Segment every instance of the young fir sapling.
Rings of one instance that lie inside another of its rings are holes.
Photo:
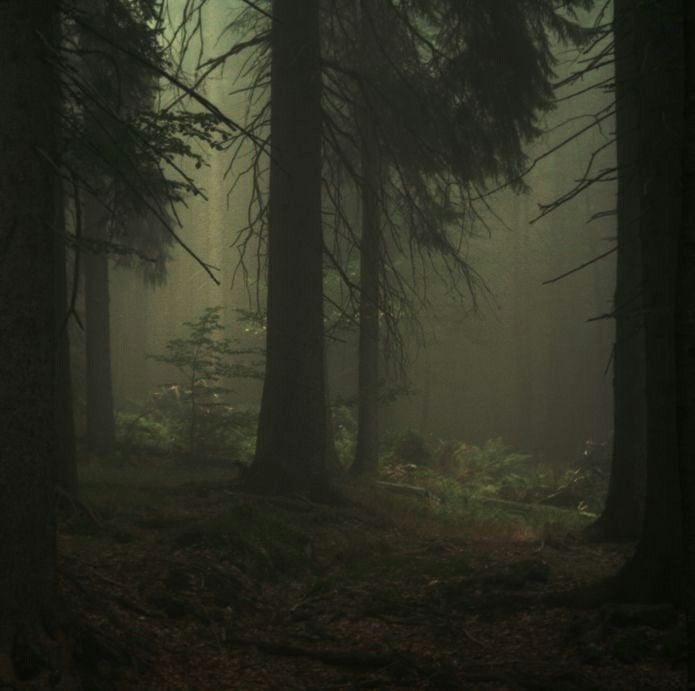
[[[224,328],[221,322],[221,307],[206,308],[202,315],[195,320],[183,323],[189,333],[184,337],[168,341],[165,354],[147,356],[157,361],[175,366],[184,378],[180,390],[186,406],[187,445],[190,456],[194,457],[201,449],[204,440],[209,443],[215,432],[211,427],[221,427],[232,423],[231,416],[225,414],[231,410],[226,397],[233,391],[225,383],[231,379],[246,378],[262,378],[261,368],[255,364],[245,364],[232,361],[236,357],[257,353],[257,350],[236,348],[233,340],[222,336]]]

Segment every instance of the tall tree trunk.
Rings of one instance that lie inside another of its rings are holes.
[[[510,428],[512,435],[512,443],[519,449],[527,450],[533,448],[533,409],[533,383],[530,376],[529,358],[528,329],[525,312],[528,308],[529,297],[527,288],[528,254],[528,228],[524,212],[523,199],[519,194],[514,194],[511,203],[511,219],[513,250],[512,284],[511,288],[513,305],[511,330],[512,334],[511,342],[513,369],[512,424]]]
[[[59,235],[55,249],[55,267],[54,314],[56,333],[56,394],[55,398],[56,412],[57,441],[55,475],[56,484],[71,495],[76,496],[78,492],[78,485],[72,390],[69,333],[69,306],[65,240],[65,218],[64,199],[62,186],[56,185],[56,231]]]
[[[268,250],[267,362],[260,417],[255,461],[250,474],[250,483],[260,491],[306,494],[321,494],[325,488],[327,475],[325,459],[326,411],[325,397],[321,203],[321,96],[319,0],[274,0],[271,36],[271,107],[272,154],[270,176],[270,216]]]
[[[108,253],[103,250],[85,253],[86,355],[87,405],[87,448],[97,455],[107,456],[113,452],[115,444],[115,428],[112,384]],[[102,243],[108,240],[108,214],[98,200],[88,194],[84,201],[84,222],[85,238]]]
[[[325,383],[326,425],[326,462],[327,472],[331,475],[335,475],[341,471],[341,465],[336,442],[336,428],[331,395],[331,384],[328,376],[329,368],[329,346],[327,342],[324,346],[324,370],[326,374]]]
[[[55,402],[55,242],[55,176],[49,160],[55,160],[58,98],[54,56],[50,47],[57,35],[58,3],[51,0],[7,0],[0,4],[0,63],[4,72],[0,87],[0,282],[0,514],[0,686],[10,689],[32,684],[36,688],[50,688],[47,671],[52,667],[50,634],[55,604],[55,557],[54,472],[56,445]]]
[[[614,432],[611,474],[605,508],[600,518],[590,529],[589,534],[598,538],[612,540],[634,539],[639,537],[643,519],[646,466],[646,421],[644,330],[642,283],[643,266],[639,230],[642,221],[640,207],[641,184],[639,156],[640,118],[640,83],[641,45],[637,39],[636,6],[633,0],[615,0],[616,98],[617,102],[616,127],[618,135],[617,154],[619,174],[618,189],[618,257],[614,306],[615,318],[615,337],[613,370],[614,404]]]
[[[368,97],[369,81],[368,76],[372,65],[370,57],[374,55],[373,18],[370,13],[375,4],[361,0],[360,13],[360,55],[363,71],[363,91],[358,118],[361,136],[361,200],[362,222],[360,250],[359,354],[358,359],[358,423],[356,451],[352,472],[359,475],[375,475],[378,469],[379,429],[379,281],[381,270],[381,238],[379,218],[379,145]]]
[[[677,324],[677,349],[679,424],[679,446],[680,470],[684,516],[687,588],[685,594],[687,621],[688,659],[688,688],[695,688],[695,42],[695,8],[690,0],[683,0],[685,56],[685,138],[683,150],[683,217],[679,245]]]
[[[645,348],[647,408],[647,480],[643,531],[634,557],[628,562],[618,578],[618,594],[624,598],[646,601],[679,601],[683,588],[682,511],[679,482],[676,400],[675,323],[677,246],[681,225],[683,106],[682,69],[682,0],[662,0],[652,3],[641,3],[637,8],[637,36],[643,46],[639,166],[641,177],[641,235],[644,270]]]

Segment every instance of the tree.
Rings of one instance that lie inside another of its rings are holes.
[[[206,447],[213,446],[221,424],[230,422],[230,415],[225,416],[220,408],[224,403],[224,397],[231,390],[222,385],[222,381],[234,378],[260,378],[259,370],[255,367],[230,362],[230,357],[248,354],[252,351],[236,349],[230,339],[221,337],[224,330],[221,320],[221,306],[207,309],[197,320],[183,323],[187,330],[187,337],[172,339],[166,345],[166,354],[151,356],[154,360],[175,366],[184,378],[180,391],[181,402],[186,409],[182,422],[187,426],[187,450],[190,457],[195,460],[197,454]]]
[[[379,326],[381,297],[380,288],[383,263],[379,200],[381,185],[381,172],[380,149],[376,123],[370,112],[369,98],[366,83],[370,82],[369,75],[373,74],[378,53],[375,45],[374,18],[382,13],[370,11],[365,0],[361,0],[359,11],[359,66],[362,76],[362,93],[359,97],[357,119],[360,142],[361,179],[360,184],[361,207],[360,264],[358,380],[358,420],[355,456],[351,471],[358,475],[376,474],[378,466],[379,440],[379,371],[380,349]]]
[[[0,61],[4,68],[0,92],[0,234],[0,370],[3,382],[0,391],[0,518],[3,528],[0,540],[0,685],[13,687],[52,688],[61,670],[54,670],[58,645],[56,618],[55,561],[54,470],[56,442],[55,413],[55,371],[56,335],[54,308],[56,258],[55,207],[57,179],[55,175],[58,93],[53,57],[59,24],[58,3],[51,0],[10,0],[0,4]]]
[[[572,19],[562,18],[551,3],[466,6],[444,0],[436,3],[363,3],[352,35],[330,36],[331,45],[357,44],[357,58],[350,65],[349,51],[334,47],[327,63],[331,99],[350,103],[350,94],[357,91],[354,122],[345,124],[340,118],[341,106],[330,103],[324,106],[340,161],[350,161],[350,133],[359,133],[361,172],[352,176],[362,195],[359,358],[358,442],[353,472],[373,475],[378,467],[379,312],[391,317],[390,331],[398,330],[388,284],[391,280],[401,303],[409,301],[403,294],[411,290],[423,307],[427,302],[428,269],[444,275],[450,286],[476,301],[477,277],[457,247],[468,228],[472,193],[493,177],[517,178],[525,161],[521,146],[540,133],[533,124],[537,115],[551,108],[552,91],[550,84],[553,60],[548,44],[552,33],[565,42],[586,40],[586,35]],[[496,53],[496,81],[483,76],[491,45]],[[403,279],[404,270],[389,255],[404,253],[411,272],[409,287]],[[500,85],[517,96],[501,98]],[[338,81],[347,79],[356,82],[356,89]]]
[[[678,238],[682,227],[682,146],[684,133],[683,52],[683,3],[678,0],[660,0],[653,3],[641,3],[635,9],[635,31],[644,51],[640,75],[638,172],[641,192],[640,211],[640,234],[644,271],[643,296],[645,311],[645,351],[647,418],[647,479],[643,530],[635,554],[618,576],[616,587],[621,597],[641,601],[681,601],[684,589],[683,572],[683,518],[679,474],[679,434],[676,403],[677,380],[676,357],[676,315]]]
[[[615,75],[618,184],[617,216],[618,228],[618,253],[614,311],[616,329],[613,361],[614,413],[614,441],[609,488],[603,513],[589,531],[590,536],[611,540],[634,539],[640,536],[644,509],[646,442],[645,354],[643,312],[643,262],[639,231],[641,220],[641,182],[639,153],[640,121],[640,95],[641,89],[640,68],[643,58],[643,47],[637,31],[637,4],[628,0],[616,0],[614,5]]]
[[[80,171],[85,191],[81,198],[82,239],[88,244],[84,259],[86,342],[86,448],[99,455],[109,456],[115,447],[115,423],[112,375],[109,272],[110,244],[119,234],[119,224],[123,226],[134,216],[132,198],[119,178],[118,168],[137,178],[142,178],[143,166],[135,157],[133,135],[124,124],[134,119],[134,112],[142,108],[155,87],[150,72],[126,57],[117,48],[107,45],[100,34],[108,34],[123,46],[137,45],[138,49],[156,55],[156,47],[141,11],[122,0],[98,0],[75,10],[87,23],[76,27],[76,40],[84,57],[79,63],[82,92],[71,104],[80,111],[83,149]],[[136,209],[134,213],[146,213],[144,209]],[[126,135],[118,138],[119,131]]]
[[[55,250],[55,263],[54,318],[56,333],[56,378],[55,413],[57,440],[55,471],[55,481],[57,486],[72,496],[78,496],[78,483],[71,372],[69,329],[71,302],[68,292],[66,257],[65,197],[62,185],[56,185],[55,218],[55,227],[57,235]]]
[[[358,3],[336,0],[322,4],[321,35],[324,200],[326,218],[337,219],[324,235],[334,235],[325,245],[327,264],[345,280],[349,295],[346,314],[359,302],[361,328],[360,429],[355,472],[375,472],[378,443],[377,402],[381,320],[387,337],[401,346],[404,342],[400,332],[406,315],[412,318],[425,305],[429,269],[449,275],[454,291],[473,291],[477,278],[457,248],[470,214],[469,197],[489,177],[519,175],[524,159],[521,142],[539,133],[534,122],[537,113],[549,108],[552,95],[550,32],[565,40],[581,40],[587,36],[573,21],[562,16],[552,1],[538,0],[527,13],[527,2],[516,5],[481,3],[469,11],[455,2]],[[265,42],[267,18],[256,6],[233,24],[243,32],[243,40],[220,57],[203,63],[209,69],[245,49],[257,51],[248,58],[252,75],[248,130],[266,135],[268,86]],[[500,82],[489,79],[490,64],[477,65],[476,58],[487,55],[493,26],[497,35],[517,36],[522,25],[523,41],[512,40]],[[259,173],[267,149],[262,138],[252,165],[244,168],[255,176],[256,199],[248,228],[264,233],[265,200]],[[362,195],[362,226],[358,232],[349,221],[342,188],[346,179]],[[360,248],[361,285],[352,284],[347,269],[352,247]],[[591,5],[585,0],[569,3],[568,9]]]
[[[678,254],[678,295],[676,307],[676,359],[678,375],[678,406],[680,478],[684,511],[684,526],[686,561],[686,583],[685,600],[687,619],[688,663],[689,688],[695,687],[695,135],[695,9],[691,3],[683,2],[683,34],[685,41],[684,65],[685,69],[685,136],[683,152],[682,221],[680,230]]]
[[[326,482],[325,442],[326,430],[322,275],[323,255],[321,216],[321,94],[319,11],[319,0],[274,0],[271,34],[271,126],[270,205],[268,248],[267,359],[255,458],[251,476],[251,483],[262,491],[273,493],[317,494],[323,492]]]
[[[115,444],[115,424],[111,364],[110,302],[109,281],[109,255],[103,248],[109,240],[109,217],[100,200],[90,195],[83,207],[86,231],[85,238],[103,247],[86,254],[84,262],[85,274],[86,367],[86,417],[87,423],[86,436],[87,448],[98,455],[108,456],[113,452]],[[100,194],[106,196],[106,192],[101,189]]]
[[[74,210],[81,222],[75,238],[75,252],[84,254],[86,321],[87,445],[95,453],[108,456],[116,443],[111,368],[111,354],[109,277],[110,263],[137,267],[152,286],[165,280],[169,246],[177,241],[209,272],[209,268],[180,241],[171,224],[172,206],[187,194],[202,194],[192,177],[185,172],[176,158],[190,159],[198,169],[205,162],[201,153],[192,149],[192,141],[215,146],[220,135],[219,122],[235,128],[212,104],[166,69],[177,60],[172,45],[165,50],[162,39],[164,14],[158,0],[100,0],[96,3],[77,2],[65,8],[66,26],[61,74],[64,86],[64,127],[71,134],[64,165],[74,182]],[[192,112],[181,105],[180,93],[168,108],[160,108],[158,102],[167,82],[201,104],[204,112]],[[185,24],[189,18],[186,14],[181,21]]]

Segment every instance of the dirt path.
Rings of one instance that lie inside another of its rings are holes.
[[[682,630],[669,609],[634,612],[617,607],[582,609],[559,604],[556,595],[612,574],[626,554],[615,546],[593,546],[570,540],[518,540],[491,535],[475,540],[447,524],[423,521],[407,524],[419,510],[415,502],[353,491],[351,506],[332,509],[292,500],[270,500],[242,495],[232,483],[185,483],[170,487],[99,485],[86,492],[98,521],[82,513],[67,518],[61,530],[63,588],[71,609],[79,612],[77,654],[90,690],[125,689],[219,691],[226,689],[588,689],[666,689],[683,687]]]

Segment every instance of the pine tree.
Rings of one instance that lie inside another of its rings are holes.
[[[270,204],[268,257],[267,361],[252,482],[260,490],[272,493],[322,494],[327,478],[325,453],[326,433],[322,272],[323,258],[321,215],[321,98],[319,0],[274,0],[271,35],[272,67]]]
[[[678,425],[676,401],[677,374],[676,363],[676,315],[678,239],[682,222],[682,163],[681,149],[684,133],[683,65],[685,44],[683,38],[683,4],[677,0],[659,0],[659,2],[640,4],[635,10],[635,29],[644,54],[640,75],[638,172],[641,192],[640,236],[644,267],[643,282],[647,418],[647,476],[644,523],[636,553],[621,572],[615,584],[620,597],[642,601],[680,601],[683,595],[683,519],[679,473]]]
[[[589,530],[590,536],[611,540],[635,539],[640,536],[644,510],[646,451],[645,357],[642,275],[643,263],[639,231],[641,220],[641,183],[639,153],[640,119],[640,66],[643,59],[643,45],[637,32],[637,6],[628,0],[616,0],[614,8],[616,119],[619,180],[618,185],[618,255],[614,309],[616,328],[613,364],[614,380],[614,441],[609,488],[601,518]]]
[[[0,685],[15,688],[22,683],[50,689],[50,677],[63,671],[54,669],[58,645],[56,613],[55,567],[54,465],[56,456],[55,399],[55,371],[56,335],[54,312],[56,258],[55,205],[58,184],[54,170],[58,152],[57,135],[58,90],[53,51],[57,47],[58,3],[50,0],[12,0],[0,4],[0,61],[4,68],[0,97],[0,234],[0,368],[3,383],[0,389],[0,518],[3,528],[0,540]]]

